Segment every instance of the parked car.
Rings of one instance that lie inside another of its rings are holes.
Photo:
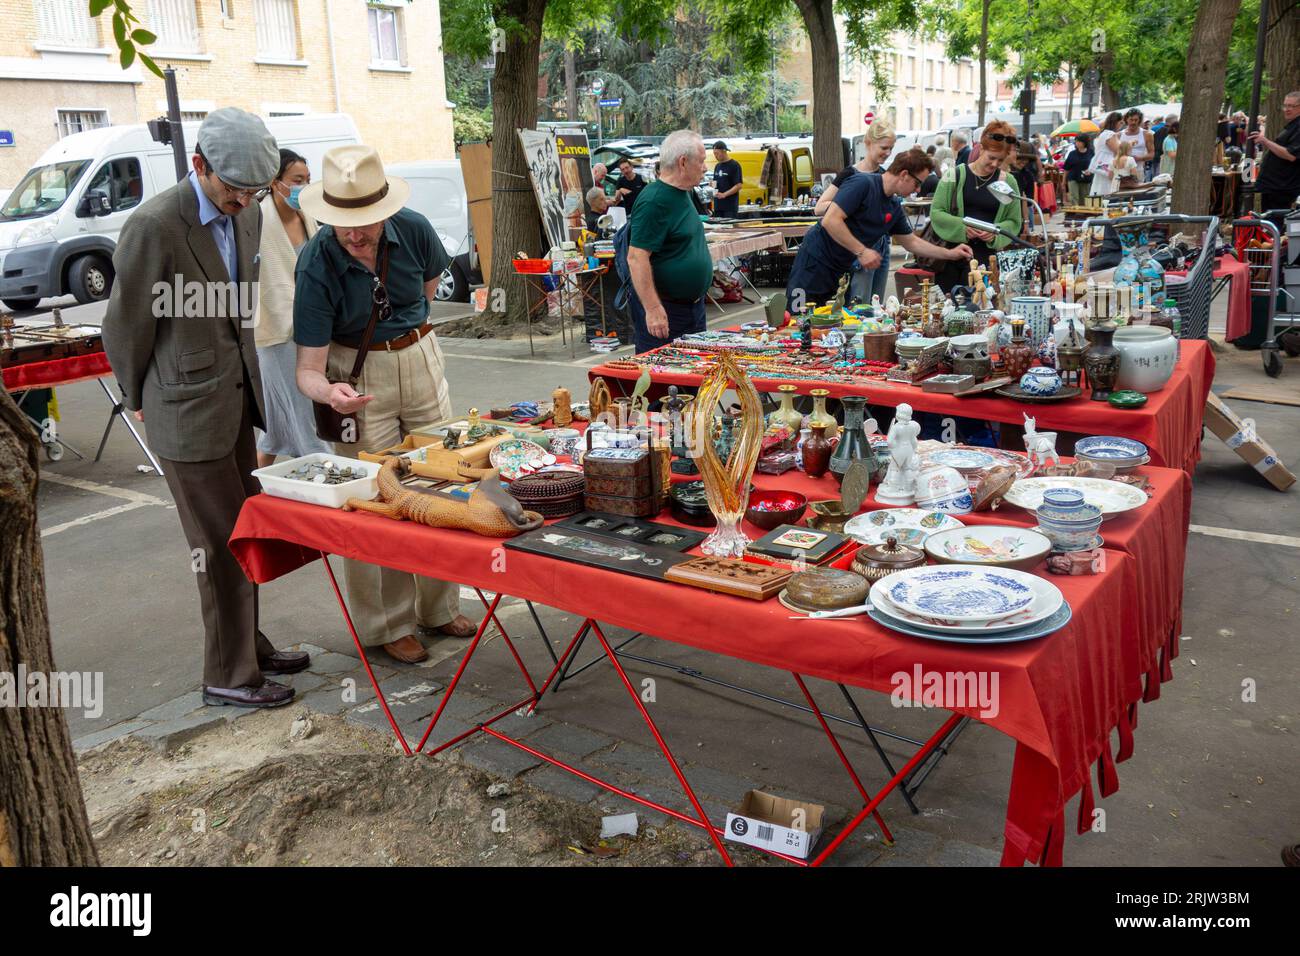
[[[0,300],[15,310],[33,309],[41,298],[72,294],[82,303],[107,299],[113,282],[112,256],[122,225],[137,206],[177,182],[172,146],[155,141],[144,123],[109,127],[68,135],[49,148],[0,205]],[[279,144],[303,154],[315,176],[321,174],[323,153],[336,146],[361,142],[353,120],[341,113],[269,118],[265,123]],[[200,122],[183,123],[185,145],[194,148]]]
[[[430,160],[387,165],[386,172],[408,181],[412,190],[406,205],[430,219],[452,262],[442,275],[436,294],[437,301],[469,302],[471,285],[482,283],[477,250],[468,211],[467,193],[459,160]]]

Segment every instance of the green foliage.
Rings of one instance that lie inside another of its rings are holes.
[[[453,112],[453,129],[454,141],[458,146],[463,143],[488,141],[492,133],[492,115],[490,109],[458,106]]]
[[[112,30],[115,43],[119,51],[119,62],[123,70],[127,69],[137,60],[158,77],[163,78],[162,70],[153,59],[138,47],[152,45],[157,39],[155,34],[141,27],[131,27],[140,22],[133,12],[128,0],[88,0],[88,10],[91,18],[97,18],[112,8]]]

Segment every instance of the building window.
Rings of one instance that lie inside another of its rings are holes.
[[[910,130],[914,128],[914,107],[908,107],[907,114],[908,119],[907,128]]]
[[[294,0],[255,0],[255,12],[257,31],[258,55],[262,57],[295,61],[298,57],[294,4]]]
[[[148,16],[152,31],[157,35],[156,50],[161,54],[170,53],[200,52],[199,34],[195,0],[148,0]]]
[[[928,107],[925,111],[925,125],[927,130],[932,128],[933,124],[932,119],[932,109]]]
[[[180,113],[182,123],[189,122],[202,122],[207,117],[207,111],[188,111],[182,110]]]
[[[94,20],[89,16],[87,3],[83,0],[34,0],[37,23],[37,39],[39,43],[57,46],[85,48],[95,48],[99,46],[98,31]]]
[[[107,111],[101,110],[57,110],[57,117],[58,130],[60,138],[77,133],[108,126],[109,120]]]
[[[405,46],[403,32],[402,11],[394,8],[372,6],[367,9],[372,65],[391,67],[404,65],[405,57]]]

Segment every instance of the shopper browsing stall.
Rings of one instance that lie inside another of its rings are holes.
[[[963,219],[969,217],[997,225],[1011,235],[1019,235],[1023,219],[1020,200],[1001,205],[988,188],[993,182],[1004,181],[1019,193],[1014,177],[1003,169],[1017,154],[1018,141],[1013,127],[1005,121],[996,120],[985,126],[979,142],[980,149],[975,159],[944,174],[935,192],[931,207],[931,221],[934,233],[947,243],[968,243],[972,252],[965,259],[975,258],[983,266],[991,255],[1011,242],[1007,236],[967,226]],[[945,293],[957,285],[965,284],[969,271],[969,261],[948,260],[938,272],[936,281]]]
[[[449,258],[430,222],[418,213],[402,207],[410,192],[406,181],[385,175],[379,155],[371,146],[355,145],[333,148],[324,155],[324,181],[307,186],[300,195],[300,205],[324,225],[298,257],[293,334],[298,345],[297,382],[304,395],[350,419],[351,427],[335,445],[337,453],[354,459],[361,450],[377,452],[397,444],[414,429],[450,420],[453,411],[444,372],[444,359],[428,317],[428,308]],[[474,625],[459,613],[459,585],[348,559],[343,562],[354,624],[363,645],[382,646],[389,656],[403,663],[418,663],[428,657],[417,636],[419,626],[461,638],[473,633]],[[366,356],[355,390],[348,382],[360,349]],[[372,316],[377,316],[369,343],[364,341]]]
[[[1286,94],[1283,103],[1283,114],[1286,124],[1275,139],[1268,138],[1261,129],[1251,134],[1252,141],[1265,152],[1255,189],[1261,194],[1262,209],[1289,209],[1300,194],[1300,89]]]
[[[816,215],[823,216],[832,205],[839,190],[850,179],[856,175],[881,172],[884,164],[894,149],[896,138],[893,126],[886,121],[876,120],[867,129],[864,139],[865,154],[862,160],[843,169],[823,193],[814,209]],[[881,237],[874,248],[882,260],[875,269],[865,270],[855,264],[852,268],[850,294],[859,301],[869,302],[873,295],[885,300],[890,263],[891,239],[887,233]]]
[[[706,242],[703,227],[692,198],[705,168],[705,146],[697,133],[681,129],[669,135],[661,145],[659,177],[646,186],[629,218],[628,266],[634,291],[627,301],[633,324],[637,354],[668,343],[672,338],[705,329],[704,297],[713,279],[713,261]]]
[[[918,190],[933,167],[931,161],[919,148],[898,155],[885,173],[858,174],[846,180],[820,223],[808,231],[795,259],[786,292],[792,311],[813,307],[834,297],[840,278],[857,262],[865,271],[878,268],[882,260],[875,246],[884,237],[895,236],[902,247],[914,254],[955,261],[968,260],[972,253],[970,246],[962,243],[951,249],[933,244],[913,234],[900,198]]]
[[[1114,191],[1114,183],[1110,174],[1110,166],[1114,159],[1119,126],[1123,125],[1123,116],[1117,112],[1111,112],[1104,121],[1094,143],[1095,156],[1091,170],[1094,174],[1089,195],[1096,197],[1108,195]]]
[[[715,218],[735,218],[739,211],[739,196],[744,180],[742,168],[736,160],[730,158],[728,149],[724,141],[719,140],[712,145],[716,164],[712,174],[715,190],[712,214]]]
[[[1085,134],[1079,134],[1074,139],[1074,148],[1065,156],[1064,167],[1071,205],[1082,206],[1085,200],[1092,175],[1089,168],[1094,157],[1090,137]]]

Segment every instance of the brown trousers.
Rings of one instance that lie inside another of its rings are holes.
[[[201,600],[205,637],[203,685],[227,689],[264,683],[257,658],[270,656],[276,650],[258,629],[258,587],[249,581],[227,545],[245,499],[260,492],[260,484],[251,474],[256,465],[255,437],[246,400],[238,438],[232,451],[222,458],[200,462],[161,461],[191,553],[191,560]]]

